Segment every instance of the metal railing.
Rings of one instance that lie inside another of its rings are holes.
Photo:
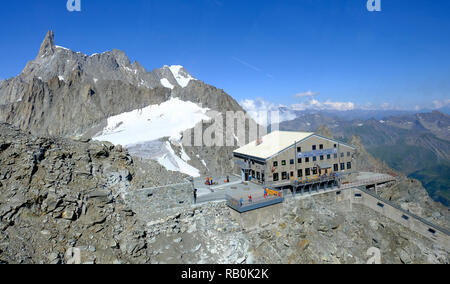
[[[393,181],[397,180],[396,179],[396,178],[392,176],[385,176],[383,177],[375,178],[371,179],[367,179],[356,181],[357,182],[342,183],[340,187],[342,189],[344,189],[366,185],[383,183]]]

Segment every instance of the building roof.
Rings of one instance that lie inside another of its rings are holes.
[[[280,131],[276,131],[262,137],[262,143],[258,145],[256,141],[254,141],[234,151],[234,153],[258,158],[263,159],[267,159],[291,146],[297,142],[299,142],[315,134],[314,133],[304,132],[294,132]]]

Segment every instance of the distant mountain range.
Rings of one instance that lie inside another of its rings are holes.
[[[368,152],[384,161],[393,168],[421,181],[434,200],[439,201],[448,206],[450,205],[450,157],[450,116],[440,111],[434,111],[426,113],[419,113],[380,111],[347,111],[343,112],[323,111],[296,112],[297,119],[282,122],[279,126],[281,130],[302,131],[316,131],[321,125],[326,125],[336,137],[346,141],[353,135],[359,135]]]

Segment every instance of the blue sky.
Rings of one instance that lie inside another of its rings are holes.
[[[149,70],[167,65],[181,64],[197,78],[224,90],[238,101],[257,98],[277,104],[322,105],[334,106],[335,102],[351,102],[357,107],[393,108],[410,109],[417,107],[429,107],[450,102],[450,0],[381,0],[382,12],[367,12],[365,0],[306,0],[276,1],[254,0],[117,0],[112,1],[82,0],[82,11],[69,13],[66,8],[66,0],[41,1],[23,0],[19,1],[3,1],[0,11],[0,78],[4,79],[18,75],[28,61],[36,57],[40,44],[48,30],[54,29],[56,44],[88,54],[101,52],[117,48],[125,51],[131,60],[136,60]],[[315,94],[311,97],[294,98],[294,94]]]

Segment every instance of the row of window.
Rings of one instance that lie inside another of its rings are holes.
[[[305,163],[309,163],[310,162],[310,158],[309,157],[305,157],[304,160]],[[286,166],[287,165],[287,161],[286,160],[282,160],[281,163],[282,166]],[[326,160],[324,155],[320,155],[319,157],[320,161]],[[273,167],[278,167],[278,161],[274,161],[273,163]],[[294,165],[295,161],[296,160],[292,159],[289,161],[290,165]],[[298,158],[297,162],[300,164],[303,162],[303,158]],[[326,157],[327,161],[331,159],[331,154],[328,154]],[[315,156],[311,158],[313,162],[317,161],[317,158],[319,158]],[[336,159],[338,158],[338,154],[334,154],[334,159]],[[349,152],[347,152],[347,157],[350,157],[351,153]],[[345,154],[343,153],[341,153],[341,157],[344,158]]]
[[[312,145],[312,151],[316,151],[317,149],[317,145]],[[323,150],[324,149],[324,145],[322,144],[319,145],[319,150]],[[302,147],[297,147],[297,152],[301,153],[302,151]],[[336,149],[337,148],[337,144],[334,144],[334,148]]]
[[[253,170],[251,171],[251,175],[254,179],[255,178],[260,181],[262,181],[260,180],[264,181],[264,174],[260,172],[256,172]]]
[[[303,177],[303,173],[306,178],[307,177],[313,175],[315,175],[314,176],[318,174],[318,170],[317,166],[312,168],[308,168],[304,169],[305,171],[303,172],[303,169],[299,169],[297,173],[297,177],[299,178]],[[336,172],[340,170],[342,171],[346,170],[345,163],[340,163],[340,165],[338,164],[334,164],[334,171]],[[287,172],[282,172],[281,175],[281,180],[287,180],[289,177]],[[279,181],[280,177],[279,173],[274,173],[273,176],[273,181]],[[351,170],[352,166],[351,162],[347,162],[347,170]],[[294,173],[292,170],[290,173],[290,177],[292,178],[294,177]]]

